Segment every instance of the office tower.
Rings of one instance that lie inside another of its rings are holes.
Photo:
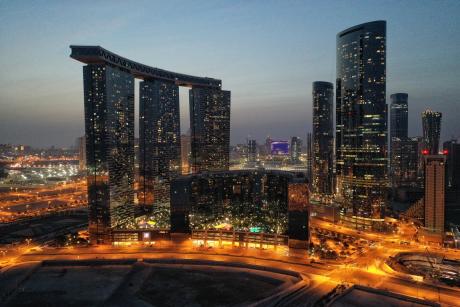
[[[221,171],[229,169],[230,123],[230,91],[224,91],[219,89],[198,87],[189,90],[190,114],[191,136],[191,165],[193,174],[206,171]]]
[[[439,152],[440,133],[441,127],[441,123],[442,113],[433,111],[428,109],[422,112],[422,116],[423,135],[425,150],[428,150],[428,155],[437,155]]]
[[[337,38],[336,124],[336,163],[338,198],[347,209],[348,214],[352,213],[354,217],[383,218],[388,184],[387,173],[387,125],[386,84],[386,21],[375,21],[355,26],[338,33]]]
[[[77,138],[76,145],[78,150],[79,166],[79,171],[81,172],[85,172],[86,170],[86,137],[84,136]]]
[[[407,167],[410,167],[406,159],[414,156],[411,155],[413,142],[408,139],[408,94],[404,93],[395,93],[390,96],[391,100],[390,109],[390,139],[389,137],[390,145],[390,170],[392,187],[397,188],[408,183],[403,179],[407,174]],[[407,148],[411,152],[404,152]],[[392,152],[394,147],[396,152]]]
[[[182,174],[185,175],[190,173],[190,164],[191,146],[191,142],[190,131],[187,132],[189,133],[181,135],[181,159],[182,165],[181,170],[182,168]]]
[[[248,139],[247,142],[247,162],[251,163],[255,163],[256,162],[257,154],[257,145],[256,140],[250,139]]]
[[[169,185],[170,179],[181,174],[181,151],[180,128],[179,95],[179,89],[177,85],[172,82],[168,82],[159,80],[140,81],[140,97],[139,104],[140,108],[139,121],[139,149],[140,153],[139,170],[139,193],[140,204],[148,207],[154,204],[169,203]]]
[[[313,168],[312,170],[313,156],[312,136],[312,133],[307,133],[307,176],[308,182],[311,188],[312,182],[312,176]]]
[[[297,137],[292,137],[291,140],[290,152],[291,156],[291,162],[295,163],[299,163],[302,149],[302,142],[301,138]]]
[[[328,82],[317,81],[313,83],[312,96],[313,94],[313,141],[312,148],[313,152],[312,163],[312,183],[313,193],[320,198],[323,196],[329,196],[333,194],[333,153],[334,149],[333,120],[333,84]]]
[[[419,140],[417,137],[407,138],[398,138],[392,138],[391,161],[391,167],[392,173],[391,180],[393,188],[406,187],[412,186],[413,187],[418,185],[418,173],[419,161],[421,153],[419,150]]]
[[[425,195],[424,199],[425,211],[425,227],[434,232],[444,232],[445,208],[445,163],[446,159],[444,155],[425,155]]]
[[[390,109],[390,139],[395,138],[403,139],[408,137],[408,94],[404,93],[395,93],[390,96],[391,100]]]
[[[450,190],[460,191],[460,143],[456,140],[452,140],[444,142],[443,147],[443,153],[446,157],[446,188]]]
[[[133,188],[134,180],[134,79],[131,74],[111,66],[102,64],[89,64],[83,68],[84,82],[84,99],[86,146],[89,219],[89,230],[91,243],[111,243],[111,230],[115,228],[126,227],[132,222],[134,215],[134,192]]]
[[[271,153],[271,146],[272,140],[270,136],[267,136],[266,140],[265,141],[265,145],[266,155],[270,155]]]

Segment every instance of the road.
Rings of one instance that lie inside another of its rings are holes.
[[[11,188],[9,192],[0,193],[0,222],[9,222],[26,217],[38,216],[45,213],[55,212],[84,207],[87,205],[86,190],[86,180],[79,180],[79,181],[51,186],[28,188]]]
[[[460,289],[445,287],[439,287],[396,276],[381,269],[380,262],[396,250],[388,250],[382,246],[373,249],[372,253],[366,253],[347,264],[316,263],[298,254],[287,255],[271,250],[265,250],[241,248],[218,248],[206,249],[194,247],[189,240],[181,244],[176,244],[169,242],[159,242],[153,247],[140,246],[122,247],[103,246],[95,247],[54,249],[56,248],[30,249],[13,260],[10,265],[26,262],[48,260],[73,260],[96,259],[173,259],[177,258],[184,259],[195,259],[230,262],[237,262],[296,271],[306,276],[313,281],[318,290],[323,289],[321,293],[341,283],[357,284],[419,298],[423,298],[444,304],[455,306],[460,305]]]

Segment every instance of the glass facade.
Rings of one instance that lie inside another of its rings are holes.
[[[146,209],[154,204],[169,203],[169,191],[170,179],[175,177],[181,174],[181,148],[180,125],[179,96],[179,87],[173,83],[157,80],[145,81],[140,83],[140,99],[139,103],[140,107],[139,124],[139,149],[140,153],[139,166],[139,201]]]
[[[219,89],[205,88],[194,88],[189,91],[190,115],[191,137],[191,165],[193,174],[206,171],[221,171],[229,169],[230,126],[230,91],[224,91]]]
[[[433,155],[437,155],[439,152],[439,148],[441,125],[442,113],[433,111],[428,109],[422,113],[423,138],[424,142],[424,150],[428,150],[427,154]]]
[[[295,237],[300,238],[308,237],[308,214],[307,210],[309,193],[306,179],[294,173],[282,171],[246,171],[211,172],[182,177],[173,180],[171,187],[171,231],[184,232],[188,231],[223,227],[229,227],[237,231],[247,231],[251,229],[257,229],[261,232],[283,234],[288,233],[288,206],[295,216],[302,215],[301,225],[292,225],[291,229],[295,229]]]
[[[291,162],[294,163],[299,163],[302,151],[302,142],[301,138],[297,137],[292,137],[291,140],[290,150],[291,158]]]
[[[315,197],[321,199],[330,196],[334,193],[333,188],[333,180],[334,176],[333,171],[334,134],[333,127],[333,83],[318,81],[313,83],[313,157],[312,162],[313,166],[312,181],[312,186]]]
[[[393,188],[404,187],[415,187],[419,185],[418,174],[419,176],[419,162],[421,154],[419,150],[419,139],[415,137],[413,138],[392,138],[391,144],[391,179]]]
[[[256,162],[257,156],[257,144],[256,140],[250,139],[247,142],[247,162],[254,163]]]
[[[388,185],[387,170],[387,118],[386,91],[386,21],[375,21],[356,26],[340,32],[337,36],[337,68],[336,101],[336,163],[338,200],[344,204],[347,212],[359,217],[378,218],[383,218]]]
[[[84,100],[87,172],[90,240],[95,243],[111,243],[111,229],[116,228],[128,227],[133,222],[134,214],[134,109],[134,78],[128,73],[108,65],[100,64],[91,64],[83,67],[84,83]]]
[[[443,154],[446,155],[446,188],[450,190],[460,191],[460,143],[456,140],[452,140],[444,142],[443,147]]]
[[[395,93],[390,96],[391,100],[390,109],[390,140],[393,138],[398,138],[403,139],[408,137],[408,94],[404,93]]]

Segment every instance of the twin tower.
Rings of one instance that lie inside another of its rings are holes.
[[[115,228],[126,228],[134,226],[134,181],[135,176],[134,129],[134,78],[141,79],[139,93],[139,180],[138,193],[140,204],[150,206],[161,197],[169,198],[169,184],[171,179],[181,174],[181,151],[179,97],[179,86],[189,87],[191,142],[191,168],[193,173],[228,170],[229,165],[230,117],[230,91],[221,90],[221,80],[177,73],[147,66],[119,56],[99,46],[70,46],[72,52],[70,57],[86,64],[83,69],[87,173],[90,240],[96,244],[111,242],[111,230]]]

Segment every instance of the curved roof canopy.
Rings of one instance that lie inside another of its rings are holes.
[[[92,46],[70,45],[71,51],[72,51],[70,57],[81,62],[88,64],[106,64],[117,67],[130,73],[135,77],[146,80],[150,80],[155,79],[173,82],[178,85],[192,87],[204,87],[221,88],[221,80],[205,77],[200,77],[173,72],[149,66],[130,60],[107,50],[99,46]]]

